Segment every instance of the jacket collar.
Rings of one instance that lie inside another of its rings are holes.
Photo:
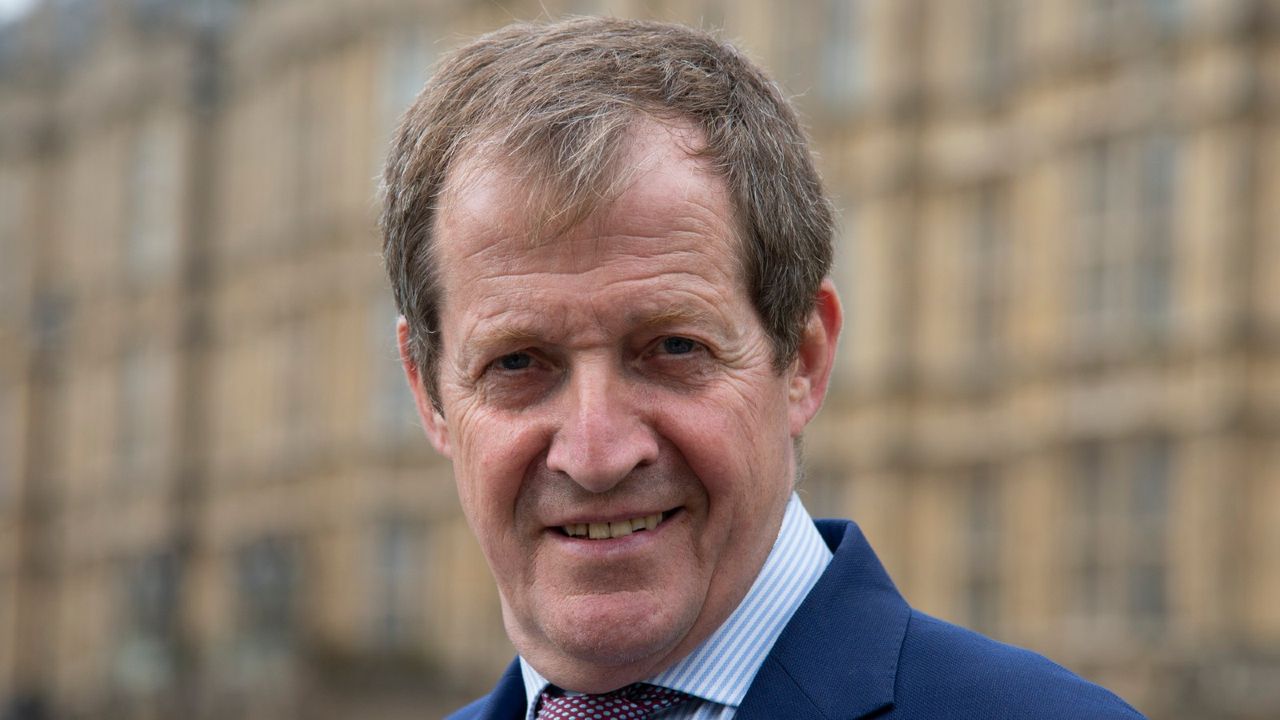
[[[900,652],[911,611],[854,522],[825,520],[815,523],[834,555],[828,568],[793,617],[766,660],[737,713],[736,720],[758,720],[781,717],[820,720],[845,720],[864,716],[892,704]]]
[[[506,669],[492,692],[482,700],[478,715],[473,716],[478,720],[511,720],[525,718],[527,711],[527,702],[518,657]],[[459,717],[467,717],[461,711]]]
[[[856,524],[848,521],[819,520],[815,523],[834,556],[827,569],[801,605],[767,657],[736,714],[736,720],[765,720],[782,717],[798,720],[847,720],[864,716],[892,704],[900,652],[911,610],[899,593]],[[526,716],[526,698],[518,660],[510,664],[476,717],[480,720],[508,720]]]

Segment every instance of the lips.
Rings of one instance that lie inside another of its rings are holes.
[[[593,540],[610,539],[625,537],[633,533],[655,529],[665,518],[670,513],[654,513],[652,514],[616,521],[608,522],[574,523],[561,526],[563,533],[569,537],[582,538]]]

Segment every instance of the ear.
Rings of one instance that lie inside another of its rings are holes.
[[[447,458],[451,458],[451,450],[448,427],[441,413],[434,407],[421,372],[412,357],[409,346],[410,330],[407,320],[403,315],[397,318],[396,333],[400,360],[414,398],[417,411],[423,425],[427,438],[439,453]]]
[[[827,277],[820,285],[814,308],[809,317],[792,367],[789,385],[790,431],[793,437],[799,436],[821,407],[833,368],[837,343],[842,323],[842,308],[832,281]]]

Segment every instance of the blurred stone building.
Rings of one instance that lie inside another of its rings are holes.
[[[390,131],[445,48],[511,20],[569,12],[658,17],[723,29],[775,73],[805,113],[843,218],[836,273],[848,316],[832,398],[806,439],[805,498],[814,514],[856,517],[914,605],[1044,653],[1122,693],[1154,718],[1264,719],[1280,716],[1280,74],[1280,3],[1273,0],[705,0],[491,1],[467,0],[49,0],[0,29],[0,709],[3,718],[430,718],[489,686],[510,656],[488,570],[460,514],[448,468],[423,442],[393,350],[394,310],[379,266],[375,180]]]

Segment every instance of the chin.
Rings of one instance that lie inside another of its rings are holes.
[[[668,663],[670,655],[688,634],[697,617],[696,605],[689,603],[682,604],[647,593],[612,593],[575,598],[561,605],[542,627],[542,642],[517,643],[517,650],[541,672],[558,685],[581,692],[606,692],[642,679]],[[681,611],[682,606],[694,606],[694,611]]]

